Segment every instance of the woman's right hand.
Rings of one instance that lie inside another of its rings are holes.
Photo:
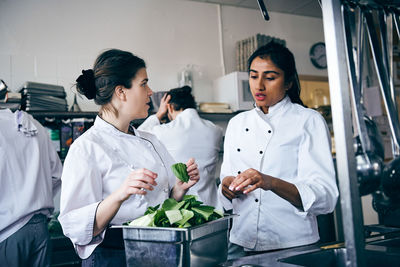
[[[240,191],[231,191],[229,188],[232,182],[235,178],[234,176],[226,176],[222,181],[222,193],[225,197],[231,201],[233,198],[237,198],[238,196],[242,194],[242,192]]]
[[[141,195],[145,195],[147,190],[153,191],[153,186],[156,186],[157,184],[155,180],[158,174],[144,168],[143,168],[141,169],[133,170],[124,181],[117,191],[118,196],[120,201],[122,202],[128,199],[131,195],[136,194]]]
[[[162,118],[166,115],[168,111],[167,104],[168,104],[171,97],[170,95],[167,95],[167,93],[165,93],[160,102],[159,108],[156,114],[156,115],[160,122]]]

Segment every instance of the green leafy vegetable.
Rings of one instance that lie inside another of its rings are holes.
[[[183,219],[183,217],[180,211],[178,210],[168,210],[166,211],[165,212],[165,213],[170,223],[173,224],[176,222],[177,222]]]
[[[190,195],[185,195],[182,201],[178,202],[172,198],[166,199],[162,205],[158,205],[154,207],[148,207],[144,215],[132,221],[129,225],[134,226],[147,226],[170,227],[179,227],[181,228],[194,226],[223,217],[223,213],[221,211],[217,211],[214,207],[205,205],[201,201],[197,201],[196,196]]]
[[[155,213],[151,213],[153,214],[148,214],[138,218],[134,220],[130,223],[128,224],[131,226],[152,226],[153,223],[154,225],[154,220]]]
[[[171,168],[175,176],[183,182],[188,182],[190,177],[189,176],[187,172],[187,168],[186,164],[182,163],[176,163],[171,166]]]
[[[179,225],[177,226],[182,226],[186,224],[194,215],[194,212],[184,209],[180,210],[180,211],[182,215],[182,219],[176,222]]]
[[[192,210],[199,214],[207,221],[208,221],[209,217],[213,214],[214,210],[214,207],[208,206],[199,206],[197,207],[193,207]]]

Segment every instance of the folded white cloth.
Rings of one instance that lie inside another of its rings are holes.
[[[36,135],[38,131],[36,126],[33,121],[30,117],[32,117],[30,115],[22,111],[19,110],[14,113],[17,125],[17,130],[23,133],[27,136],[34,136]]]

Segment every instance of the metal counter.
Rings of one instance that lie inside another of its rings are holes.
[[[249,267],[272,266],[280,267],[303,266],[315,267],[326,266],[336,266],[341,267],[349,264],[346,260],[347,251],[343,243],[332,243],[323,245],[319,244],[304,246],[273,252],[244,257],[236,260],[228,261],[219,266]],[[367,266],[392,266],[390,267],[400,266],[400,232],[379,235],[366,239],[366,244],[364,254],[364,259]]]

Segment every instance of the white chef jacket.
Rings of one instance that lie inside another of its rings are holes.
[[[213,206],[222,211],[222,207],[218,200],[216,181],[216,169],[223,133],[222,129],[211,122],[200,117],[195,109],[190,108],[183,110],[173,121],[161,125],[156,115],[149,116],[139,127],[139,130],[147,131],[153,133],[165,146],[176,162],[186,163],[192,157],[196,160],[201,178],[198,183],[193,186],[188,190],[187,194],[196,195],[204,204]]]
[[[0,211],[0,243],[23,227],[35,214],[51,215],[54,209],[53,197],[60,189],[62,165],[57,153],[50,140],[46,129],[30,115],[22,111],[11,112],[9,109],[0,110]]]
[[[269,113],[265,114],[258,108],[238,114],[230,120],[226,131],[224,147],[224,156],[221,168],[221,180],[227,176],[234,176],[250,168],[254,168],[262,173],[293,183],[297,188],[301,197],[304,211],[298,209],[288,202],[271,191],[266,191],[259,188],[248,194],[235,199],[231,202],[222,195],[221,186],[218,194],[226,209],[233,209],[233,213],[238,214],[233,221],[233,225],[230,235],[230,241],[243,247],[247,250],[259,251],[286,248],[313,243],[319,240],[316,215],[333,212],[338,196],[338,192],[330,146],[330,136],[325,122],[322,116],[316,111],[291,103],[289,97],[285,97],[282,101],[269,108]]]
[[[110,225],[119,225],[143,215],[148,206],[154,206],[161,203],[169,197],[170,191],[175,184],[176,179],[169,167],[174,161],[162,144],[152,134],[132,129],[136,135],[123,133],[99,117],[96,117],[94,125],[76,140],[71,146],[65,160],[63,169],[59,220],[62,226],[64,234],[71,239],[77,253],[83,259],[89,257],[94,250],[104,239],[105,231],[93,238],[93,227],[97,206],[105,198],[118,189],[133,169],[145,168],[158,174],[156,180],[157,184],[152,191],[147,191],[146,196],[133,195],[121,205],[120,209],[111,221]]]

